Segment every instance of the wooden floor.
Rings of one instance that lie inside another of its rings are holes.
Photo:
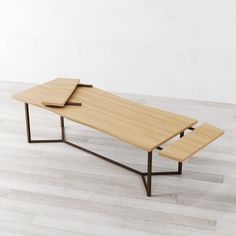
[[[38,236],[46,235],[53,236],[127,236],[152,236],[156,235],[189,236],[207,236],[220,235],[231,236],[236,235],[236,105],[165,98],[121,94],[123,96],[145,104],[177,112],[197,118],[201,122],[208,122],[225,130],[225,135],[197,154],[184,165],[182,176],[153,176],[153,198],[146,197],[144,188],[140,177],[64,144],[27,144],[26,136],[23,104],[11,99],[11,95],[18,91],[28,88],[27,84],[0,82],[0,235],[13,236],[17,235]],[[109,157],[141,170],[145,170],[147,157],[145,152],[88,128],[66,121],[66,134],[68,139]],[[37,108],[30,107],[32,119],[32,135],[36,138],[60,138],[59,117],[50,113]],[[158,156],[158,152],[154,154],[154,170],[170,170],[178,167],[176,162]]]

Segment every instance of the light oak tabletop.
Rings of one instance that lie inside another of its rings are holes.
[[[198,122],[197,120],[186,116],[140,104],[136,102],[111,94],[95,87],[77,87],[68,101],[71,102],[81,102],[82,106],[67,105],[63,107],[49,107],[42,104],[42,103],[48,95],[50,89],[56,86],[58,80],[53,80],[44,84],[39,85],[14,95],[13,98],[14,98],[23,102],[44,108],[56,113],[68,119],[98,130],[129,143],[146,151],[151,151]]]

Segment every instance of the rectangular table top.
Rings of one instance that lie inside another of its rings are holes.
[[[127,142],[146,151],[151,151],[166,142],[186,129],[197,123],[197,120],[189,117],[155,108],[140,104],[136,102],[117,96],[94,87],[77,87],[68,101],[71,102],[82,102],[82,106],[67,105],[63,107],[48,107],[42,104],[42,102],[47,94],[49,88],[54,86],[56,79],[34,87],[14,95],[13,98],[32,105],[38,106],[56,113],[68,119],[98,130]]]

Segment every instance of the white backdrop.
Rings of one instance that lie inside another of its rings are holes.
[[[175,97],[236,103],[236,13],[236,0],[231,0],[0,0],[0,80],[15,81],[38,83],[60,76],[79,77],[85,82],[89,82],[107,90],[159,96]]]

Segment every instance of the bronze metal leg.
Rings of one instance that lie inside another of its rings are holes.
[[[151,196],[151,189],[152,173],[152,151],[150,152],[148,152],[148,158],[147,173],[147,196]]]
[[[182,166],[183,166],[182,162],[178,162],[178,174],[181,175],[182,173]],[[180,138],[182,138],[184,136],[184,132],[181,132],[180,134]]]
[[[26,125],[27,139],[28,143],[31,143],[31,135],[30,124],[29,111],[29,107],[27,103],[23,104],[25,105],[25,111]]]
[[[28,143],[46,143],[59,142],[63,142],[63,140],[62,139],[48,140],[32,140],[31,135],[30,121],[29,112],[29,106],[26,102],[25,105],[25,111],[26,123],[27,139]]]
[[[61,129],[61,133],[62,141],[65,141],[65,136],[64,123],[64,117],[60,116],[60,121]]]

